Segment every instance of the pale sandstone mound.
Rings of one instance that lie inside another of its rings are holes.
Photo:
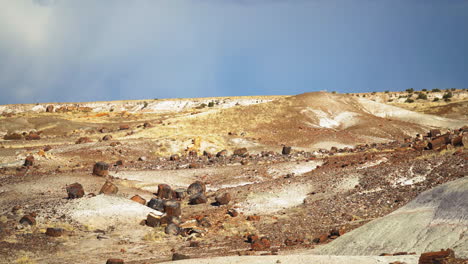
[[[452,248],[458,257],[468,258],[468,176],[460,179],[437,187],[421,194],[414,200],[405,206],[385,217],[378,219],[350,232],[328,244],[313,250],[314,253],[326,255],[378,255],[382,253],[411,252],[421,253],[431,251],[437,251],[443,248]]]

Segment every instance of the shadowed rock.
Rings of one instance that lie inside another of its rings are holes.
[[[93,174],[99,176],[107,176],[109,173],[109,165],[107,163],[103,162],[98,162],[94,165],[93,170]]]
[[[203,182],[199,181],[196,181],[189,186],[187,190],[188,195],[191,196],[195,194],[202,193],[204,193],[206,190],[206,186]]]
[[[78,183],[74,183],[70,185],[66,188],[68,194],[68,198],[70,199],[74,199],[83,197],[84,195],[84,190],[82,185]]]

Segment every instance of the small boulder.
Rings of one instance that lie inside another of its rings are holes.
[[[194,205],[205,203],[207,202],[207,197],[202,193],[197,193],[193,195],[191,195],[189,201],[190,199],[189,204]]]
[[[147,206],[155,210],[162,212],[164,212],[164,201],[161,199],[157,198],[153,198],[148,202]]]
[[[175,261],[179,260],[190,259],[190,257],[182,254],[176,253],[175,252],[172,256],[172,260]]]
[[[129,125],[125,125],[127,124],[123,125],[120,125],[119,129],[122,130],[126,130],[130,129]]]
[[[109,181],[106,181],[102,187],[99,193],[108,195],[115,194],[118,192],[118,187],[116,185]]]
[[[33,166],[34,164],[34,156],[30,155],[31,156],[27,156],[24,163],[24,166]]]
[[[31,215],[27,214],[29,215],[25,215],[20,219],[19,223],[25,225],[35,225],[36,223],[36,222],[35,218]]]
[[[166,184],[159,184],[158,186],[158,190],[156,195],[160,198],[163,199],[175,199],[176,197],[176,193],[172,190],[170,186]]]
[[[265,237],[262,237],[262,238],[255,240],[251,245],[251,249],[254,251],[263,251],[267,250],[271,247],[271,243],[269,239]]]
[[[291,152],[292,148],[289,146],[284,146],[282,150],[282,154],[285,155],[289,155]]]
[[[138,195],[133,195],[135,196],[131,197],[131,200],[141,204],[144,205],[146,204],[146,200],[140,196]]]
[[[219,151],[216,155],[216,157],[226,157],[228,154],[227,150],[223,150]]]
[[[189,186],[187,190],[188,195],[191,196],[195,194],[202,193],[204,193],[206,190],[206,186],[203,182],[199,181],[196,181]]]
[[[81,137],[74,143],[77,144],[89,143],[94,142],[88,137]]]
[[[163,203],[164,211],[168,217],[172,217],[172,216],[176,217],[180,217],[181,215],[181,206],[179,202],[172,200],[168,200],[170,201],[164,201]]]
[[[186,197],[187,193],[186,189],[180,188],[179,188],[175,190],[176,196],[177,199],[180,200],[184,199]]]
[[[70,199],[74,199],[83,197],[84,195],[84,190],[82,185],[78,183],[74,183],[72,184],[67,186],[66,189],[68,194],[68,198]]]
[[[215,199],[217,204],[220,205],[226,205],[231,201],[231,197],[230,193],[223,193],[218,195],[217,195]]]
[[[64,230],[61,228],[47,228],[45,234],[48,236],[55,237],[59,237],[63,235],[64,234]]]
[[[124,260],[122,259],[108,259],[106,262],[106,264],[124,264]]]
[[[146,223],[147,226],[153,227],[157,227],[161,225],[161,216],[157,215],[153,213],[149,213],[147,216]]]
[[[93,170],[93,174],[99,176],[107,176],[109,173],[109,165],[107,163],[103,162],[98,162],[94,165]]]
[[[102,138],[103,141],[107,141],[112,140],[113,136],[112,138],[112,135],[107,135]]]
[[[172,161],[176,161],[180,160],[180,156],[178,154],[174,154],[170,156],[170,160]]]
[[[247,148],[241,148],[234,150],[233,154],[234,156],[238,156],[245,157],[249,155]]]

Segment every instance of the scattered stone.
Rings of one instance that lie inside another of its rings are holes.
[[[189,186],[187,190],[188,195],[191,196],[195,194],[201,193],[205,193],[206,189],[206,185],[202,182],[200,181],[196,181]]]
[[[148,203],[148,205],[147,206],[155,210],[162,212],[164,212],[164,201],[161,199],[156,198],[152,198]]]
[[[177,253],[174,253],[172,256],[172,260],[175,261],[179,260],[190,259],[190,257],[189,256]]]
[[[179,202],[171,200],[167,201],[164,201],[163,203],[164,211],[168,217],[172,217],[172,216],[176,217],[180,217],[181,215],[181,206]]]
[[[46,108],[46,112],[50,113],[54,112],[54,106],[52,105],[48,105]]]
[[[251,215],[247,217],[247,220],[250,221],[258,221],[260,220],[260,216],[256,215]]]
[[[194,205],[205,203],[207,202],[207,197],[202,193],[197,193],[190,196],[189,201],[190,199],[189,204]]]
[[[157,215],[153,213],[149,213],[147,216],[146,223],[147,226],[153,227],[157,227],[161,225],[161,216]]]
[[[99,193],[108,195],[115,194],[118,192],[118,187],[116,185],[109,181],[106,181],[102,187]]]
[[[69,199],[73,199],[80,198],[84,196],[84,190],[82,185],[78,183],[74,183],[66,187],[67,193],[68,193],[68,197]]]
[[[147,157],[146,156],[142,156],[138,158],[138,161],[146,161],[147,159]]]
[[[450,249],[446,249],[448,250],[443,250],[436,252],[429,252],[421,254],[418,264],[444,264],[455,263],[453,262],[449,262],[449,261],[454,259],[455,257],[454,251]]]
[[[261,238],[256,240],[251,244],[251,249],[254,251],[263,251],[268,250],[271,246],[271,244],[268,238],[264,237]]]
[[[133,195],[135,196],[131,197],[131,200],[141,204],[144,205],[146,204],[146,200],[140,196],[138,195]]]
[[[11,212],[14,214],[16,214],[23,208],[19,205],[15,205],[12,209]]]
[[[170,186],[166,184],[159,184],[158,186],[158,190],[156,194],[159,198],[164,199],[175,199],[176,197],[176,193],[172,190]]]
[[[201,167],[201,165],[197,163],[190,163],[189,166],[190,169],[196,169]]]
[[[218,205],[226,205],[231,201],[231,197],[230,193],[221,193],[223,194],[219,194],[215,199]]]
[[[106,264],[124,264],[124,260],[122,259],[108,259],[106,262]]]
[[[180,160],[180,156],[178,154],[174,154],[170,156],[170,160],[172,161],[176,161]]]
[[[186,197],[187,193],[186,189],[180,188],[179,188],[175,190],[176,196],[177,199],[180,200],[184,199]]]
[[[99,176],[107,176],[109,173],[109,165],[107,163],[103,162],[98,162],[94,165],[93,170],[93,174]]]
[[[144,128],[150,128],[154,126],[150,123],[148,121],[147,123],[146,121],[143,125]]]
[[[24,166],[33,166],[34,164],[34,160],[35,160],[33,156],[31,155],[29,156],[27,156],[24,163]]]
[[[13,133],[11,134],[7,134],[2,138],[5,140],[20,140],[24,137],[21,134],[17,133]]]
[[[45,234],[48,236],[55,237],[59,237],[63,235],[64,234],[64,230],[61,228],[47,228]]]
[[[81,137],[74,143],[77,144],[89,143],[94,142],[88,137]]]
[[[248,234],[246,240],[247,238],[247,242],[250,243],[252,243],[260,238],[259,237],[259,236],[255,234]]]
[[[236,156],[244,157],[248,156],[248,152],[247,148],[241,148],[234,150],[233,155]]]
[[[289,155],[291,152],[292,148],[289,146],[284,146],[282,150],[282,154],[285,155]]]
[[[129,125],[125,125],[127,124],[123,125],[120,125],[119,129],[122,130],[126,130],[130,129]]]
[[[227,212],[231,217],[236,217],[240,214],[236,211],[238,210],[233,209],[229,209]]]
[[[191,157],[197,157],[198,155],[197,151],[195,150],[191,150],[188,152],[188,156]]]
[[[105,128],[100,128],[99,131],[101,133],[108,133],[109,131],[109,129]]]
[[[28,135],[24,138],[27,140],[40,140],[41,138],[38,133],[30,132],[29,135]]]
[[[123,160],[120,160],[116,161],[115,165],[118,166],[123,166]]]
[[[107,135],[102,138],[103,141],[107,141],[112,140],[113,136],[112,138],[112,135]]]
[[[24,225],[28,224],[26,225],[35,225],[36,223],[36,221],[34,217],[28,214],[29,215],[25,215],[20,219],[19,223]]]
[[[227,150],[223,150],[219,151],[216,155],[216,157],[226,157],[228,154]]]
[[[171,223],[167,225],[165,229],[165,233],[169,235],[173,235],[175,236],[179,234],[180,230],[179,225],[178,227],[175,223]]]

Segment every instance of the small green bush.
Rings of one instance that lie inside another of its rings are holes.
[[[431,92],[441,92],[441,90],[437,88],[435,88],[431,90],[433,91]]]
[[[417,99],[426,100],[427,100],[427,95],[424,93],[419,93]]]
[[[443,95],[443,99],[448,99],[453,97],[453,96],[452,92],[448,92]]]
[[[208,107],[214,107],[214,102],[212,101],[208,103]]]
[[[433,100],[433,102],[438,102],[440,99],[437,97],[436,96]]]
[[[408,103],[412,103],[415,101],[412,99],[408,98],[408,100],[407,98],[405,102]]]
[[[414,89],[412,88],[410,88],[405,90],[407,91],[405,92],[412,93],[414,92]]]

